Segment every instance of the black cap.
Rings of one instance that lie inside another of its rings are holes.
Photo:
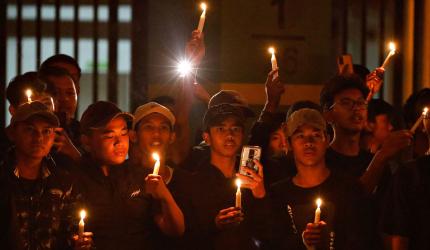
[[[222,104],[213,106],[208,109],[204,116],[203,121],[203,130],[207,130],[212,126],[220,123],[228,117],[232,117],[237,118],[241,125],[244,125],[245,121],[245,116],[243,112],[243,109],[240,107],[225,103]]]
[[[247,117],[254,117],[255,113],[250,109],[246,100],[239,92],[232,90],[222,90],[212,96],[208,104],[208,108],[218,105],[223,104],[229,104],[241,108],[246,118]]]
[[[102,128],[115,118],[121,116],[126,120],[130,127],[133,120],[133,116],[129,113],[121,111],[114,103],[105,101],[99,101],[90,105],[84,112],[81,118],[80,123],[81,132],[85,133],[93,129]]]

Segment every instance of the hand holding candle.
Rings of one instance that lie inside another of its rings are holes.
[[[415,131],[419,126],[422,122],[425,117],[426,117],[428,110],[428,109],[426,106],[423,110],[422,114],[417,120],[413,126],[410,130],[411,133],[415,133]]]
[[[385,69],[388,64],[389,63],[392,56],[394,56],[394,55],[396,51],[396,47],[394,43],[395,42],[391,42],[390,41],[389,46],[390,51],[383,63],[381,67]]]
[[[200,33],[202,32],[204,27],[205,21],[206,12],[207,6],[205,3],[201,3],[200,7],[201,7],[202,11],[203,10],[201,15],[200,18],[198,26],[198,28],[197,28]]]
[[[27,89],[25,92],[27,97],[27,102],[30,103],[32,102],[31,95],[32,97],[32,90],[31,89]]]
[[[84,234],[84,229],[85,225],[84,220],[86,216],[86,212],[85,210],[81,210],[80,213],[80,219],[81,217],[79,224],[79,229],[78,233],[80,238],[82,238]]]
[[[315,214],[314,223],[319,223],[320,221],[321,215],[321,211],[320,207],[322,203],[322,201],[319,197],[316,201],[317,206],[317,210],[316,208]]]
[[[241,181],[240,179],[236,179],[237,190],[236,195],[235,203],[235,207],[240,208],[242,207],[241,200]]]
[[[153,175],[157,175],[159,174],[160,162],[160,158],[158,154],[157,153],[153,153],[152,156],[155,161],[156,161],[154,165],[153,174]]]
[[[278,69],[277,60],[275,55],[275,51],[274,47],[270,47],[268,50],[270,54],[271,52],[271,59],[272,71]],[[278,77],[278,73],[276,73],[273,75],[273,79],[277,78]]]

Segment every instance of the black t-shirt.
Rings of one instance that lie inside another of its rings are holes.
[[[367,151],[361,150],[357,156],[348,156],[335,151],[332,147],[329,147],[326,153],[326,160],[327,166],[331,169],[335,170],[340,173],[344,173],[353,177],[359,178],[365,172],[374,155]]]
[[[272,249],[305,249],[301,236],[306,227],[307,223],[313,223],[316,209],[316,198],[321,198],[323,202],[321,208],[321,219],[327,223],[327,230],[324,239],[324,249],[330,249],[331,244],[336,249],[367,249],[368,243],[368,237],[366,233],[366,228],[368,225],[366,221],[366,213],[367,207],[363,201],[363,194],[358,184],[342,175],[337,174],[332,171],[329,177],[320,185],[310,188],[302,188],[294,184],[291,178],[287,179],[272,186],[271,193],[273,221],[273,232]]]
[[[82,172],[78,178],[80,185],[80,189],[83,195],[83,201],[88,215],[85,223],[85,231],[93,232],[94,236],[94,242],[97,249],[154,249],[154,244],[152,234],[155,230],[154,213],[159,210],[158,203],[150,196],[145,194],[144,185],[144,180],[147,174],[144,169],[135,168],[126,163],[119,166],[111,166],[109,171],[109,176],[104,176],[99,166],[91,161],[88,156],[84,156],[83,163],[81,167]]]
[[[429,214],[430,210],[430,156],[424,156],[408,163],[401,167],[396,174],[386,202],[385,215],[383,220],[384,232],[390,235],[397,235],[409,238],[409,249],[413,250],[418,249],[430,249],[430,242],[429,238],[430,232],[430,218]]]
[[[222,230],[217,229],[215,225],[215,218],[220,210],[235,206],[235,199],[236,187],[234,178],[226,178],[219,169],[210,164],[203,167],[193,175],[195,182],[191,195],[191,203],[190,211],[185,211],[184,214],[192,214],[191,220],[187,221],[187,231],[186,235],[187,241],[187,249],[200,249],[204,250],[219,249],[225,250],[234,249],[244,249],[249,250],[258,248],[256,244],[257,238],[263,236],[267,227],[267,222],[269,210],[267,199],[255,199],[250,191],[246,189],[242,189],[242,203],[245,219],[239,226]]]

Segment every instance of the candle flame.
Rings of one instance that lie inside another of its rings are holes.
[[[240,179],[236,179],[236,185],[239,189],[240,188],[242,183]]]
[[[275,51],[274,47],[269,47],[268,51],[270,51],[268,52],[272,54],[272,56],[275,52]]]
[[[159,161],[160,161],[160,157],[159,157],[158,153],[153,153],[152,156],[154,160]]]
[[[322,201],[319,197],[316,201],[317,206],[319,209],[322,203]]]
[[[81,220],[85,219],[86,215],[86,211],[85,210],[81,210],[80,212],[80,216]]]
[[[32,90],[31,89],[27,89],[26,92],[25,92],[28,99],[31,99],[32,94]]]
[[[396,49],[395,43],[394,42],[390,42],[388,46],[390,51],[392,51],[394,53]]]
[[[206,3],[202,2],[200,5],[201,9],[204,11],[206,11],[207,7]]]
[[[428,112],[428,108],[426,106],[423,110],[422,115],[426,116]]]

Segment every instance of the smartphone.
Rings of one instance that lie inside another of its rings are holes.
[[[248,145],[244,146],[243,145],[241,156],[239,172],[241,174],[250,176],[246,173],[245,168],[253,170],[256,173],[258,173],[258,166],[254,163],[254,159],[259,161],[261,157],[261,147],[257,146],[252,146]]]
[[[343,74],[352,74],[354,73],[353,69],[352,56],[349,54],[343,54],[345,55],[338,56],[337,62],[338,66],[338,73],[342,75]]]

